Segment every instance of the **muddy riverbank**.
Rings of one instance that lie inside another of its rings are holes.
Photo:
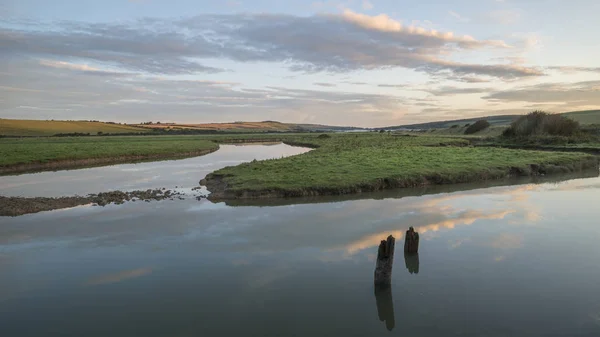
[[[168,199],[172,200],[176,199],[183,199],[184,193],[163,188],[161,189],[150,189],[143,191],[132,191],[128,192],[116,191],[106,192],[84,196],[54,197],[56,198],[46,197],[8,197],[0,196],[0,216],[15,216],[59,209],[75,207],[84,205],[103,206],[111,204],[122,204],[129,201],[137,201],[146,202],[163,200]],[[200,194],[197,198],[203,198]]]

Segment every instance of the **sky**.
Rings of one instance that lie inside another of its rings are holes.
[[[559,112],[600,108],[600,50],[598,43],[600,0],[460,0],[449,2],[438,0],[407,1],[403,0],[288,1],[246,0],[0,0],[0,118],[114,121],[132,123],[151,121],[191,123],[274,120],[285,122],[375,127],[503,114],[519,114],[538,109]]]

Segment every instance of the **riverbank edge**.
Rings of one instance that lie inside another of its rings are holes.
[[[196,151],[179,153],[167,153],[128,156],[108,157],[67,160],[54,160],[46,162],[41,162],[21,163],[10,165],[0,167],[0,175],[7,175],[33,173],[37,172],[87,168],[121,164],[135,163],[149,161],[153,161],[173,159],[181,159],[205,155],[217,151],[220,147],[217,143],[215,148],[205,149]]]
[[[364,192],[374,192],[388,189],[416,187],[462,183],[469,183],[523,176],[536,176],[584,171],[590,169],[600,169],[600,157],[587,156],[567,163],[554,164],[556,163],[530,164],[527,168],[516,167],[496,168],[492,172],[485,170],[478,172],[471,172],[460,175],[454,179],[444,177],[440,174],[432,174],[409,178],[402,178],[384,177],[368,183],[338,187],[312,187],[297,189],[243,189],[237,190],[228,185],[225,180],[226,176],[212,173],[200,181],[201,185],[206,186],[211,193],[207,198],[214,202],[219,201],[241,199],[282,198],[324,196],[351,194],[356,194]]]
[[[184,194],[173,190],[169,190],[165,188],[159,188],[155,189],[140,190],[124,192],[122,191],[115,191],[105,192],[83,196],[45,197],[10,197],[0,196],[0,217],[13,217],[47,211],[70,208],[87,205],[100,206],[106,206],[110,204],[120,205],[126,202],[133,202],[137,201],[146,202],[165,200],[168,199],[173,200],[176,198],[183,199]]]

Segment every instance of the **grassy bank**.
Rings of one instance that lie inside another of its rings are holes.
[[[84,137],[0,139],[0,174],[15,173],[50,169],[54,170],[99,165],[104,165],[143,160],[191,156],[209,153],[218,149],[218,144],[210,140],[199,137],[189,137],[183,136],[161,137]]]
[[[464,147],[466,140],[440,137],[411,137],[376,135],[352,135],[345,134],[326,139],[315,138],[291,140],[319,148],[306,154],[280,159],[252,162],[222,169],[208,175],[204,182],[213,194],[212,199],[333,195],[381,190],[391,188],[468,182],[504,178],[508,176],[533,175],[570,172],[598,166],[598,159],[590,154],[571,153]]]

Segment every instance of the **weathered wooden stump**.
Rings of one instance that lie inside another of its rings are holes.
[[[405,253],[412,253],[410,254],[418,253],[419,243],[419,233],[415,232],[413,227],[411,226],[407,232],[406,231],[404,250]]]
[[[393,302],[391,287],[390,285],[375,285],[375,293],[376,303],[378,315],[380,321],[385,323],[387,330],[392,331],[395,326],[395,318]]]
[[[406,268],[407,268],[410,274],[418,274],[419,272],[419,257],[418,253],[414,254],[410,253],[405,253],[404,255]]]
[[[382,240],[379,246],[378,251],[376,266],[374,274],[374,282],[376,286],[387,285],[391,285],[391,280],[393,263],[395,244],[395,239],[391,234],[386,240]]]

